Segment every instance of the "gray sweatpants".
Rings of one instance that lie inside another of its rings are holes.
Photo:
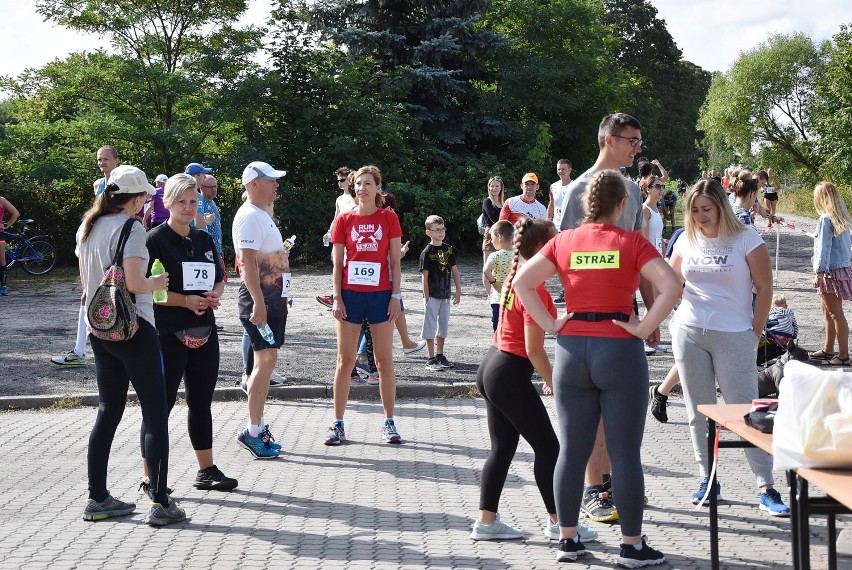
[[[599,421],[603,417],[606,442],[612,465],[612,488],[617,501],[622,534],[629,536],[641,535],[644,501],[644,479],[640,454],[648,402],[648,366],[641,340],[570,336],[560,335],[557,340],[553,378],[560,447],[554,478],[554,487],[559,524],[564,527],[577,526],[582,497],[585,469],[595,443]]]
[[[679,374],[688,416],[691,440],[702,480],[709,477],[706,416],[697,411],[697,406],[716,403],[716,382],[726,403],[751,403],[758,395],[756,355],[758,340],[753,331],[733,332],[714,331],[681,324],[675,318],[670,325],[673,351]],[[757,479],[757,486],[773,484],[771,455],[756,448],[745,448],[746,459]]]

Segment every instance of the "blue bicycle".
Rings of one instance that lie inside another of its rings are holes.
[[[23,227],[17,234],[7,230],[1,234],[6,243],[6,251],[7,267],[10,268],[19,262],[24,271],[31,275],[43,275],[51,271],[56,265],[58,258],[55,247],[46,235],[27,237],[26,234],[30,225],[35,221],[31,219],[17,221]]]

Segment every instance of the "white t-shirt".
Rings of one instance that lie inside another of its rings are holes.
[[[550,201],[554,206],[553,210],[554,214],[553,220],[555,224],[558,219],[561,223],[562,215],[562,209],[563,201],[565,194],[571,183],[564,185],[562,185],[561,180],[551,183],[550,190]]]
[[[76,244],[75,253],[79,259],[83,290],[86,295],[86,305],[87,309],[95,292],[100,285],[107,267],[109,267],[116,252],[119,237],[125,222],[130,218],[123,213],[103,216],[96,220],[86,240],[81,243],[83,224],[78,229],[76,235]],[[140,273],[142,277],[146,277],[149,261],[149,254],[146,244],[146,232],[141,223],[134,223],[124,250],[124,258],[141,258]],[[153,306],[153,298],[151,293],[135,294],[137,317],[144,319],[155,327],[155,321]],[[86,326],[89,333],[91,329],[87,319]]]
[[[246,202],[239,207],[232,224],[232,237],[235,250],[250,249],[257,251],[257,264],[261,288],[269,317],[276,317],[286,315],[287,311],[286,299],[290,296],[290,281],[289,253],[284,247],[281,233],[265,210]],[[253,300],[244,283],[241,283],[238,295],[238,308],[240,318],[249,318],[253,310]]]
[[[643,208],[650,212],[650,217],[648,220],[648,239],[662,255],[662,233],[664,228],[664,224],[660,212],[653,210],[650,206],[643,205]]]
[[[681,303],[676,312],[678,323],[710,330],[728,332],[742,332],[752,328],[752,279],[746,256],[765,242],[752,226],[747,226],[740,233],[725,239],[697,236],[697,244],[693,245],[685,234],[674,244],[674,251],[681,259],[681,272],[686,282]]]

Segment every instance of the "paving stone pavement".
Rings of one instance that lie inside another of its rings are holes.
[[[533,480],[531,450],[522,440],[499,505],[503,520],[526,531],[526,540],[476,543],[467,536],[478,506],[479,476],[489,447],[483,400],[471,398],[399,400],[396,419],[405,442],[398,446],[380,443],[381,407],[375,400],[351,401],[346,415],[348,442],[334,449],[321,444],[331,413],[330,400],[271,400],[266,416],[284,449],[280,460],[256,461],[231,439],[244,420],[244,401],[214,402],[214,450],[218,467],[241,482],[238,489],[230,493],[197,491],[191,486],[197,469],[186,431],[186,407],[178,404],[170,419],[170,483],[191,521],[154,530],[141,522],[148,507],[137,487],[140,465],[138,454],[139,407],[128,406],[113,445],[109,474],[110,490],[115,496],[138,503],[133,516],[93,523],[80,520],[87,492],[85,463],[87,440],[96,412],[93,408],[0,412],[0,568],[461,568],[555,568],[556,543],[543,538],[545,512]],[[671,569],[709,569],[709,524],[707,510],[695,513],[688,499],[698,484],[681,401],[670,401],[670,423],[663,426],[648,416],[643,453],[648,498],[644,529],[652,545],[666,553]],[[727,502],[720,506],[722,568],[788,568],[791,564],[788,519],[772,518],[757,509],[757,491],[741,450],[723,450],[719,475]],[[587,557],[570,568],[612,568],[618,555],[619,527],[592,522],[601,539],[588,545]],[[812,567],[827,567],[825,518],[811,519]],[[552,398],[544,398],[554,422]],[[783,475],[775,473],[784,496]]]

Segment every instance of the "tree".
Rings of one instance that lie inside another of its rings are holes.
[[[612,57],[622,72],[634,79],[627,87],[625,111],[637,117],[643,125],[643,138],[648,142],[644,145],[643,153],[660,160],[675,176],[689,179],[697,177],[700,152],[696,145],[698,134],[696,126],[700,108],[705,99],[710,83],[710,74],[693,64],[682,59],[682,53],[667,29],[665,21],[657,17],[658,11],[647,1],[625,0],[604,0],[605,15],[603,21],[612,28],[616,41],[612,49]]]
[[[852,93],[849,88],[852,83],[852,28],[844,24],[831,41],[823,45],[825,66],[817,81],[816,91],[818,99],[812,113],[814,131],[819,137],[816,148],[823,162],[821,170],[822,177],[844,184],[852,185],[852,119]]]
[[[187,0],[180,2],[164,0],[37,0],[36,7],[40,14],[60,25],[84,32],[106,36],[115,51],[115,57],[102,52],[88,59],[107,63],[108,74],[94,66],[73,74],[74,81],[60,76],[35,72],[13,86],[16,95],[27,98],[61,86],[68,96],[100,117],[102,140],[114,140],[142,161],[173,172],[190,159],[206,152],[215,153],[217,131],[230,119],[224,111],[230,109],[241,79],[255,67],[249,59],[259,48],[260,31],[254,28],[236,29],[231,25],[246,9],[246,0]],[[86,58],[75,63],[88,63]]]
[[[453,154],[460,156],[474,154],[482,140],[495,132],[498,126],[494,118],[482,115],[478,103],[480,94],[476,87],[479,82],[490,82],[491,76],[481,62],[491,56],[502,41],[498,35],[477,25],[488,0],[319,0],[313,8],[313,28],[345,51],[351,64],[368,66],[378,79],[395,84],[400,92],[400,101],[409,115],[419,123],[420,134],[425,141],[413,137],[410,142],[418,152],[438,151],[431,157],[442,163]]]
[[[569,157],[576,165],[591,164],[597,155],[597,128],[602,116],[619,109],[624,102],[622,94],[630,80],[627,76],[609,68],[608,47],[612,35],[599,23],[602,13],[599,5],[581,0],[493,0],[482,23],[506,39],[489,64],[496,81],[483,87],[483,102],[489,112],[501,117],[507,126],[488,150],[510,163],[515,162],[523,170],[551,171],[556,158]]]
[[[821,67],[819,51],[811,39],[801,33],[789,35],[775,34],[752,50],[741,54],[729,71],[714,77],[699,119],[699,127],[711,136],[720,136],[743,157],[751,157],[761,145],[771,145],[776,152],[786,155],[812,178],[818,176],[820,161],[814,146],[811,113],[815,100],[815,79]]]

